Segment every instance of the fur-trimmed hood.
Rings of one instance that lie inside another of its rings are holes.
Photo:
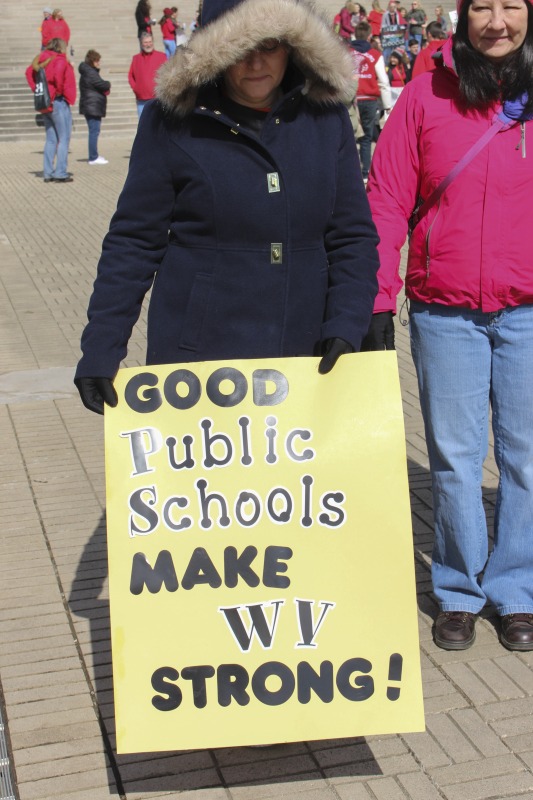
[[[350,99],[354,92],[352,61],[347,48],[332,31],[327,20],[308,0],[245,0],[195,33],[186,47],[182,48],[158,71],[156,95],[166,110],[183,117],[192,111],[200,88],[215,81],[228,67],[236,63],[261,42],[269,38],[277,38],[286,42],[291,47],[291,60],[305,77],[305,92],[310,102],[321,104],[329,104]]]

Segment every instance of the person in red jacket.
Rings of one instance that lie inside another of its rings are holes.
[[[406,85],[377,142],[368,183],[368,197],[380,239],[380,288],[371,327],[377,330],[392,322],[396,296],[402,285],[399,272],[400,254],[407,235],[411,212],[421,197],[425,202],[411,226],[405,283],[409,306],[411,349],[417,373],[433,489],[434,539],[432,562],[433,591],[439,607],[433,633],[436,645],[446,650],[463,650],[474,644],[476,617],[488,603],[497,617],[501,644],[510,650],[533,651],[533,357],[533,229],[531,223],[531,187],[533,183],[533,157],[525,142],[533,136],[533,5],[529,0],[459,0],[457,28],[451,39],[444,41],[437,68]],[[489,499],[495,539],[490,543],[483,493],[483,465],[488,449],[491,424],[498,475],[498,488]],[[453,171],[466,158],[464,170]]]
[[[340,37],[349,41],[355,37],[355,28],[352,19],[355,12],[355,4],[350,0],[346,0],[345,6],[340,11],[340,20],[339,35]]]
[[[396,89],[400,89],[404,87],[406,82],[406,73],[404,65],[402,62],[402,52],[394,50],[391,54],[386,69],[390,85]],[[396,94],[395,99],[398,98]]]
[[[357,24],[355,31],[356,40],[351,43],[353,61],[358,81],[356,96],[356,103],[359,114],[363,135],[358,140],[363,180],[367,182],[371,161],[371,150],[378,112],[378,104],[380,100],[386,117],[391,109],[391,92],[385,65],[381,51],[372,48],[370,42],[372,31],[370,23],[364,20]]]
[[[42,44],[42,49],[44,49],[53,36],[48,31],[52,22],[52,15],[53,11],[51,7],[44,7],[43,10],[43,21],[40,28]]]
[[[436,63],[433,57],[434,53],[440,50],[447,37],[438,22],[434,21],[428,24],[426,30],[426,35],[428,43],[426,47],[422,49],[417,57],[411,73],[411,78],[414,78],[426,71],[433,71],[436,67]]]
[[[161,29],[164,48],[167,59],[171,57],[175,53],[176,47],[176,32],[178,28],[178,24],[176,19],[177,7],[175,11],[171,8],[167,7],[163,10],[163,15],[159,22]]]
[[[372,9],[368,15],[367,20],[371,26],[373,36],[380,36],[382,19],[384,12],[380,5],[380,0],[372,0]]]
[[[64,40],[55,38],[49,42],[46,48],[37,55],[25,73],[30,88],[35,91],[37,73],[40,68],[44,68],[52,103],[50,111],[43,114],[46,136],[44,151],[43,173],[45,182],[70,182],[74,179],[68,172],[68,152],[72,128],[71,106],[76,102],[76,81],[74,71],[66,57],[67,45]]]
[[[52,15],[46,26],[45,35],[47,40],[45,46],[53,39],[61,39],[65,41],[68,47],[70,39],[70,29],[63,17],[63,13],[59,8],[52,11]]]
[[[138,115],[140,117],[145,104],[149,100],[155,97],[155,79],[157,71],[167,60],[166,55],[162,52],[155,50],[152,35],[144,32],[140,37],[141,52],[133,56],[128,75],[128,80],[136,98]]]

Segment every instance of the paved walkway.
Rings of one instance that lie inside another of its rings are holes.
[[[0,153],[0,444],[1,449],[0,642],[0,707],[10,742],[10,774],[19,800],[102,800],[113,796],[133,800],[164,797],[186,800],[401,800],[489,800],[533,798],[533,654],[511,654],[500,646],[490,613],[479,623],[476,646],[464,653],[447,653],[435,647],[430,636],[435,606],[430,587],[429,558],[432,537],[430,484],[417,393],[405,329],[397,325],[410,473],[427,732],[418,734],[300,743],[255,750],[244,748],[116,757],[113,747],[114,738],[105,539],[102,419],[84,410],[74,393],[71,380],[100,244],[127,169],[130,140],[107,139],[102,135],[101,151],[111,161],[107,167],[88,167],[84,140],[73,141],[70,165],[76,175],[73,184],[44,184],[40,178],[42,146],[32,143],[3,144]],[[486,464],[485,483],[488,515],[493,514],[496,473],[492,459]],[[142,364],[145,345],[142,324],[131,345],[128,366]],[[7,775],[0,746],[0,795]]]

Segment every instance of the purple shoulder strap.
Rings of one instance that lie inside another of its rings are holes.
[[[436,204],[446,189],[451,183],[489,142],[508,122],[501,119],[497,116],[494,120],[491,126],[467,152],[435,189],[431,194],[428,199],[424,201],[420,207],[415,213],[415,224],[417,224],[433,205]]]

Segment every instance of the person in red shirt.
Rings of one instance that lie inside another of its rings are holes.
[[[166,62],[167,58],[163,52],[154,50],[153,38],[152,34],[144,33],[140,37],[141,52],[133,56],[128,75],[128,80],[136,98],[138,115],[140,117],[145,104],[149,100],[155,97],[155,79],[158,69]]]
[[[402,62],[402,54],[397,51],[393,51],[389,58],[387,69],[387,73],[391,87],[398,89],[402,89],[405,85],[406,81],[406,74],[404,66]]]
[[[356,96],[356,102],[363,131],[363,136],[358,139],[363,180],[367,182],[371,161],[371,147],[374,136],[379,100],[381,99],[383,109],[387,115],[391,107],[391,90],[382,53],[372,47],[370,41],[372,35],[370,22],[363,20],[355,28],[355,41],[351,43],[353,61],[358,81]]]
[[[367,20],[371,26],[373,36],[380,36],[382,19],[384,12],[380,5],[380,0],[372,0],[372,9],[367,16]]]
[[[52,37],[48,32],[49,27],[52,22],[52,15],[53,11],[51,7],[44,7],[43,10],[43,21],[40,28],[42,44],[42,49],[44,49]]]
[[[163,39],[163,43],[167,59],[171,57],[175,52],[176,48],[176,33],[178,26],[176,19],[177,8],[175,11],[171,8],[168,7],[163,10],[163,15],[159,22],[161,29]]]
[[[347,0],[344,7],[340,10],[340,23],[339,34],[341,38],[348,40],[354,39],[355,34],[355,28],[352,22],[352,17],[355,12],[355,4],[351,0]]]
[[[65,41],[68,47],[70,39],[70,29],[66,21],[64,20],[62,11],[59,9],[54,9],[50,18],[45,25],[43,23],[42,32],[43,45],[45,46],[53,39],[61,39]]]
[[[25,72],[26,79],[31,89],[35,91],[38,70],[44,68],[52,103],[50,110],[43,114],[46,137],[44,150],[43,173],[45,182],[71,182],[73,178],[68,171],[68,151],[72,128],[71,106],[76,102],[76,81],[73,68],[66,58],[67,44],[63,39],[54,38],[48,43],[47,47],[38,54]]]
[[[432,56],[436,52],[441,49],[443,42],[447,37],[443,31],[439,23],[433,21],[426,27],[426,35],[428,43],[426,47],[422,49],[416,59],[412,72],[412,79],[427,71],[433,71],[436,67],[436,63]]]

